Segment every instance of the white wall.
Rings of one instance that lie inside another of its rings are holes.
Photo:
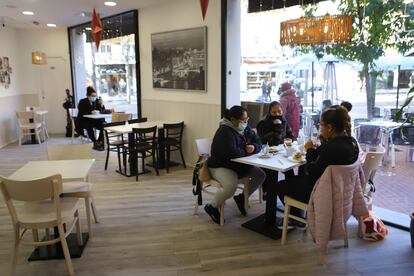
[[[43,30],[29,29],[22,29],[17,31],[17,40],[19,44],[20,65],[21,69],[20,73],[21,79],[20,90],[26,94],[38,94],[39,106],[49,111],[47,118],[48,129],[50,133],[64,133],[66,124],[66,115],[62,105],[65,95],[65,88],[71,88],[70,64],[69,57],[67,29],[47,29]],[[45,53],[47,57],[47,65],[33,65],[31,62],[31,53],[35,51],[40,51]]]
[[[187,0],[168,1],[162,5],[150,7],[139,10],[139,27],[140,43],[142,107],[143,115],[152,120],[185,121],[184,154],[188,163],[194,162],[194,138],[212,137],[217,128],[220,115],[221,89],[221,48],[220,25],[221,19],[220,0],[210,0],[205,20],[203,22],[199,1]],[[152,68],[151,37],[152,33],[196,27],[207,26],[207,92],[191,92],[180,90],[153,89],[152,84]]]
[[[33,102],[37,104],[36,96],[25,93],[21,90],[21,67],[19,62],[20,58],[18,35],[18,30],[8,27],[0,29],[0,57],[8,57],[10,66],[12,67],[11,84],[7,89],[2,85],[0,85],[0,148],[16,140],[17,138],[17,124],[15,112],[18,110],[23,110],[25,107]]]

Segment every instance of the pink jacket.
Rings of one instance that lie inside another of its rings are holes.
[[[351,165],[334,165],[328,166],[323,174],[318,180],[313,189],[308,206],[307,213],[307,219],[310,231],[314,240],[319,246],[322,253],[325,254],[327,249],[327,245],[330,240],[342,239],[345,234],[345,230],[344,226],[351,214],[358,218],[359,216],[368,215],[368,210],[363,195],[364,175],[359,160]]]
[[[282,93],[279,99],[285,116],[291,128],[295,139],[298,137],[300,122],[300,105],[299,101],[296,96],[296,94],[294,90],[289,90]]]

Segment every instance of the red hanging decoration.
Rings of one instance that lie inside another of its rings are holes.
[[[200,0],[200,4],[202,13],[203,21],[205,18],[205,16],[207,11],[209,0]]]
[[[94,41],[96,45],[97,50],[99,50],[99,45],[102,37],[103,31],[103,29],[101,21],[99,16],[96,12],[95,8],[93,9],[92,26],[91,24],[92,32],[92,36]]]

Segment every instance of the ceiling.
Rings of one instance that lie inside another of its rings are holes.
[[[91,21],[91,17],[86,17],[82,16],[83,12],[91,13],[94,7],[101,16],[104,17],[134,9],[139,9],[154,5],[158,5],[170,0],[110,0],[116,2],[117,6],[113,7],[109,7],[102,4],[107,0],[0,0],[0,29],[4,23],[6,27],[23,28],[46,28],[46,23],[52,23],[57,25],[57,27],[64,28]],[[23,15],[22,12],[27,10],[35,12],[32,16]],[[39,22],[37,26],[34,21]]]

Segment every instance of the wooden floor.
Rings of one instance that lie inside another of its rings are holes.
[[[239,225],[264,211],[264,204],[260,205],[256,193],[253,197],[247,218],[239,214],[233,201],[229,200],[225,210],[225,227],[214,225],[201,207],[197,216],[192,215],[194,199],[191,192],[191,169],[175,168],[167,175],[163,169],[159,178],[154,173],[141,176],[139,183],[133,178],[127,178],[114,172],[116,164],[114,155],[107,172],[103,171],[105,152],[93,152],[97,160],[89,177],[94,186],[94,194],[101,219],[100,223],[94,225],[94,239],[89,241],[82,257],[73,261],[76,275],[254,275],[414,275],[414,251],[410,246],[410,233],[391,228],[388,238],[381,242],[368,242],[356,238],[357,230],[355,219],[351,219],[348,224],[350,243],[349,248],[345,249],[340,241],[330,243],[326,266],[318,265],[317,250],[310,236],[298,230],[289,233],[287,245],[282,247],[279,241],[274,241],[243,228]],[[30,160],[46,160],[45,145],[50,144],[68,143],[69,139],[53,138],[41,145],[30,145],[19,147],[12,145],[0,150],[0,174],[7,176]],[[24,246],[19,251],[17,275],[68,275],[64,261],[26,262],[32,248]],[[0,202],[0,275],[7,275],[9,264],[12,241],[12,234],[9,215],[1,197]],[[82,228],[86,231],[84,216]]]

